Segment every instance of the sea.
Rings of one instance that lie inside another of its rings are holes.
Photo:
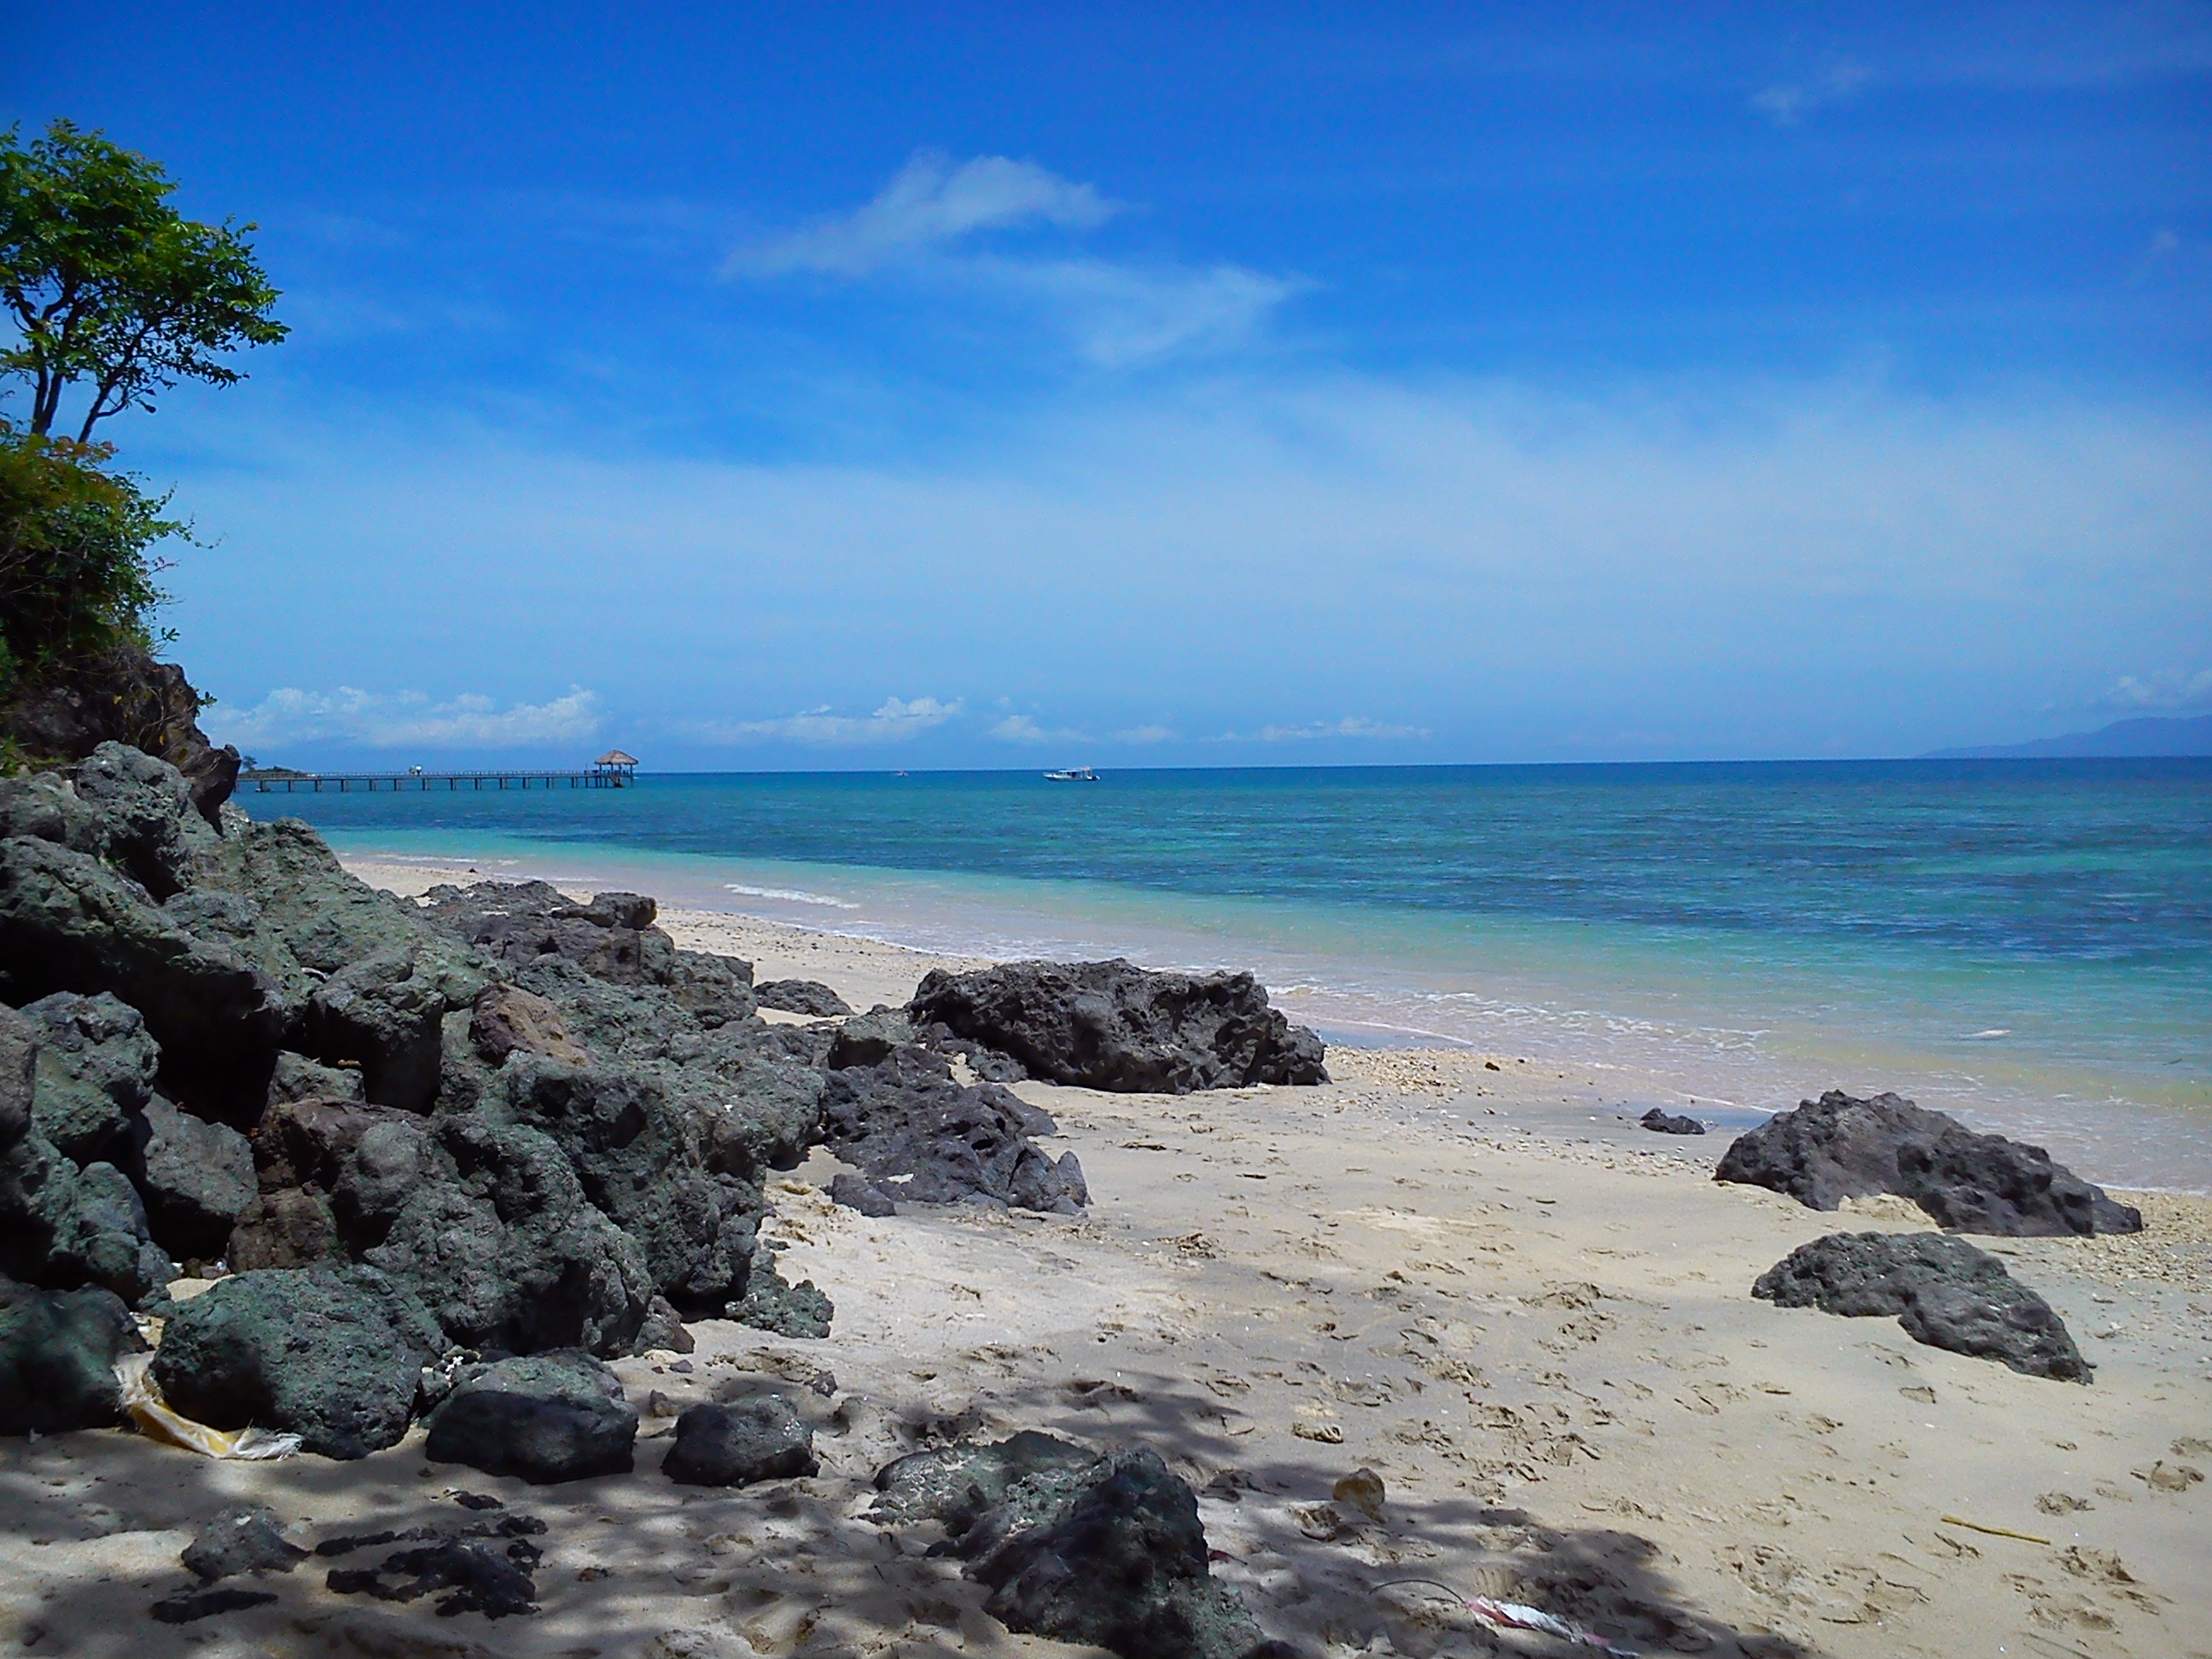
[[[487,875],[546,877],[953,954],[1128,958],[1152,966],[1244,968],[1333,1043],[1446,1047],[1601,1068],[1620,1096],[1741,1125],[1827,1089],[1898,1091],[1977,1125],[2038,1141],[2094,1179],[2130,1187],[2212,1192],[2212,759],[1106,770],[1096,782],[1052,782],[1036,772],[641,774],[635,788],[240,794],[253,816],[305,817],[349,856],[469,861]]]

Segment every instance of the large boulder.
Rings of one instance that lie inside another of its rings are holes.
[[[215,852],[200,860],[198,887],[251,900],[258,910],[258,925],[280,937],[289,954],[313,975],[326,976],[380,953],[407,950],[434,939],[450,944],[413,904],[361,881],[343,870],[325,842],[311,827],[298,819],[279,818],[267,823],[240,820]]]
[[[757,983],[753,990],[758,1006],[814,1018],[841,1018],[854,1012],[840,994],[822,982],[799,978]]]
[[[78,1164],[105,1160],[127,1166],[134,1162],[147,1130],[144,1116],[160,1060],[160,1050],[137,1012],[106,992],[91,997],[60,992],[23,1007],[22,1016],[35,1025],[39,1048],[33,1117],[38,1130],[62,1153]]]
[[[1248,973],[1152,973],[1120,959],[1090,963],[1017,962],[965,974],[933,970],[923,979],[907,1010],[917,1030],[941,1027],[951,1036],[1012,1057],[1034,1076],[1060,1084],[1121,1091],[1176,1093],[1255,1084],[1316,1084],[1327,1081],[1322,1041],[1268,1006],[1267,993]]]
[[[434,1462],[459,1462],[489,1474],[547,1484],[631,1471],[638,1419],[615,1375],[589,1354],[569,1350],[506,1359],[468,1372],[430,1418],[424,1455]]]
[[[373,1267],[356,1266],[239,1273],[180,1305],[167,1321],[152,1371],[168,1403],[185,1415],[226,1430],[254,1425],[299,1433],[305,1449],[337,1459],[354,1459],[395,1443],[407,1431],[423,1365],[445,1350],[445,1338],[433,1317],[406,1288]]]
[[[700,1117],[708,1168],[758,1183],[770,1170],[796,1169],[819,1133],[824,1082],[822,1072],[811,1065],[719,1039],[692,1071],[685,1098]],[[696,1082],[702,1069],[711,1074],[711,1086]]]
[[[1846,1316],[1896,1316],[1915,1340],[1955,1352],[1996,1360],[2027,1375],[2088,1382],[2092,1368],[2079,1354],[2061,1318],[2044,1299],[2011,1278],[2001,1261],[1954,1237],[1924,1233],[1830,1235],[1800,1247],[1755,1280],[1752,1294],[1783,1307],[1813,1307]]]
[[[289,1572],[311,1553],[283,1538],[277,1516],[264,1505],[242,1504],[223,1510],[204,1524],[180,1554],[183,1565],[204,1583],[211,1583],[232,1576]]]
[[[416,1111],[428,1111],[437,1097],[441,1078],[442,1021],[448,1013],[471,1008],[486,987],[485,975],[470,953],[442,939],[423,939],[376,952],[331,972],[310,999],[306,1041],[318,1059],[358,1063],[369,1102]]]
[[[75,762],[94,755],[103,744],[121,744],[164,761],[181,775],[193,805],[210,826],[217,825],[220,808],[234,788],[241,760],[234,746],[214,747],[197,723],[202,701],[178,665],[155,662],[143,647],[124,643],[91,659],[76,658],[14,688],[0,706],[0,736],[12,739],[33,757]]]
[[[1718,1163],[1716,1180],[1767,1187],[1815,1209],[1833,1211],[1844,1198],[1888,1193],[1909,1198],[1948,1230],[2017,1237],[2087,1235],[2140,1231],[2142,1215],[2051,1160],[2045,1150],[1991,1134],[1978,1134],[1946,1115],[1888,1092],[1863,1099],[1834,1090],[1771,1119],[1733,1142]]]
[[[830,1071],[824,1079],[822,1139],[839,1158],[865,1171],[872,1184],[900,1202],[973,1203],[1073,1215],[1089,1200],[1080,1167],[1072,1152],[1054,1160],[1030,1138],[1055,1130],[1051,1117],[997,1085],[961,1085],[943,1056],[911,1045],[895,1051],[879,1065]]]
[[[711,1173],[702,1153],[700,1115],[651,1077],[618,1067],[576,1067],[539,1054],[516,1053],[501,1072],[497,1099],[487,1098],[479,1112],[547,1135],[564,1152],[587,1200],[621,1227],[641,1248],[655,1289],[686,1316],[719,1314],[744,1294],[760,1213],[758,1188]]]
[[[353,1155],[354,1170],[338,1188],[343,1228],[379,1240],[362,1255],[416,1291],[457,1346],[521,1353],[575,1346],[607,1358],[629,1352],[644,1322],[655,1288],[641,1246],[586,1199],[575,1170],[559,1144],[540,1131],[474,1113],[453,1113],[364,1133]]]
[[[58,992],[111,993],[139,1012],[161,1049],[166,1073],[188,1078],[251,1079],[256,1091],[265,1084],[268,1065],[295,1012],[275,982],[226,943],[198,938],[150,902],[143,889],[89,856],[33,836],[0,840],[0,995],[17,1004]]]
[[[212,824],[196,811],[190,786],[177,769],[161,759],[122,744],[110,742],[100,744],[64,774],[90,817],[97,855],[140,884],[158,901],[191,884],[197,854],[215,843]]]
[[[423,901],[428,914],[495,959],[519,969],[550,957],[566,960],[593,977],[620,984],[670,986],[678,975],[677,951],[672,939],[654,925],[655,902],[633,893],[598,893],[588,903],[577,903],[544,881],[512,884],[482,882],[465,888],[446,885],[433,888]]]
[[[39,1035],[37,1027],[13,1009],[0,1005],[0,1154],[22,1139],[33,1129]]]
[[[33,1130],[0,1152],[0,1273],[46,1288],[69,1290],[88,1285],[105,1288],[134,1308],[161,1290],[175,1274],[167,1253],[153,1242],[144,1206],[131,1181],[112,1164],[98,1161],[79,1168]]]
[[[156,1095],[149,1099],[143,1113],[148,1135],[140,1154],[139,1190],[146,1206],[152,1237],[167,1252],[181,1259],[215,1260],[224,1256],[234,1224],[257,1196],[256,1174],[249,1140],[233,1127],[198,1118]]]
[[[106,1290],[91,1287],[68,1291],[38,1291],[0,1283],[0,1435],[45,1434],[112,1425],[121,1419],[121,1402],[114,1367],[121,1355],[143,1349],[136,1325],[122,1301]]]
[[[944,1522],[970,1577],[991,1588],[986,1610],[1013,1631],[1111,1650],[1133,1659],[1245,1659],[1265,1639],[1235,1590],[1212,1579],[1206,1538],[1193,1490],[1146,1447],[1097,1457],[1041,1435],[1023,1435],[994,1448],[954,1447],[902,1460],[879,1475],[878,1519],[929,1517]]]
[[[812,1446],[812,1430],[782,1396],[769,1393],[727,1405],[703,1404],[690,1407],[678,1418],[673,1444],[663,1465],[664,1474],[680,1485],[738,1486],[768,1480],[813,1475],[819,1468]]]

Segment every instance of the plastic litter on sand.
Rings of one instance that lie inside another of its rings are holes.
[[[114,1366],[124,1409],[140,1432],[151,1438],[211,1458],[240,1461],[267,1461],[296,1455],[301,1445],[300,1435],[249,1427],[237,1431],[222,1431],[185,1417],[168,1406],[150,1375],[152,1353],[123,1355]]]

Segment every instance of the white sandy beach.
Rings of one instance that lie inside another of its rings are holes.
[[[1684,1141],[1644,1133],[1609,1108],[1607,1075],[1504,1054],[1334,1048],[1330,1085],[1156,1097],[1019,1085],[1081,1158],[1093,1200],[1084,1219],[918,1210],[878,1220],[829,1205],[822,1154],[773,1189],[787,1277],[809,1276],[836,1300],[832,1335],[799,1342],[714,1321],[693,1326],[698,1350],[617,1364],[647,1424],[635,1474],[544,1489],[423,1462],[420,1435],[360,1463],[215,1464],[120,1432],[80,1433],[9,1449],[0,1475],[11,1516],[0,1574],[0,1636],[35,1654],[840,1655],[1081,1651],[1006,1633],[981,1613],[981,1590],[864,1519],[873,1470],[896,1454],[949,1437],[1042,1427],[1101,1446],[1142,1439],[1199,1487],[1218,1574],[1242,1588],[1266,1631],[1313,1655],[1590,1651],[1486,1629],[1446,1592],[1540,1602],[1644,1652],[2212,1656],[2212,1203],[2140,1195],[2147,1231],[2131,1238],[1981,1241],[2059,1310],[2098,1371],[2094,1387],[2039,1380],[1911,1342],[1893,1322],[1780,1310],[1749,1297],[1751,1279],[1796,1245],[1826,1232],[1926,1224],[1895,1200],[1838,1217],[1709,1178],[1725,1134]],[[276,1601],[174,1630],[151,1622],[148,1602],[185,1582],[177,1552],[218,1503],[250,1495],[272,1504],[299,1540],[459,1518],[451,1491],[485,1492],[548,1522],[541,1615],[494,1622],[329,1594],[319,1562],[266,1583]],[[675,1486],[659,1475],[659,1437],[684,1404],[770,1386],[789,1392],[819,1423],[820,1475],[729,1493]],[[902,1002],[933,959],[894,946],[701,911],[662,913],[678,943],[748,957],[760,976],[821,979],[857,1006]],[[354,865],[356,874],[407,892],[446,878],[423,866]],[[1364,1467],[1384,1483],[1379,1512],[1332,1498],[1337,1481]]]

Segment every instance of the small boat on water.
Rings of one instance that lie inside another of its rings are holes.
[[[1079,768],[1048,770],[1042,775],[1046,780],[1055,781],[1092,782],[1099,781],[1099,775],[1092,767],[1085,766]]]

